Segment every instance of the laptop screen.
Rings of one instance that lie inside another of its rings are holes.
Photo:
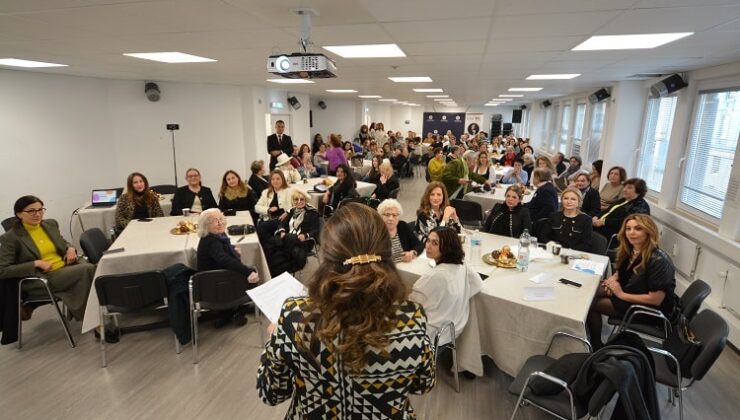
[[[118,197],[118,193],[116,189],[108,189],[104,190],[92,190],[92,204],[95,205],[115,204]]]

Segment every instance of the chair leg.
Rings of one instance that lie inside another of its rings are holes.
[[[684,416],[683,403],[682,391],[683,392],[681,385],[679,385],[679,386],[676,390],[678,398],[679,414],[679,416],[680,420],[683,420]]]
[[[198,355],[198,312],[196,307],[193,307],[191,311],[192,331],[192,340],[193,360],[193,364],[198,364],[199,360]]]
[[[173,335],[175,344],[175,348],[176,354],[181,354],[181,348],[180,343],[176,335]]]
[[[454,376],[454,384],[456,393],[460,393],[460,382],[459,377],[456,344],[455,331],[453,327],[451,330],[451,343],[452,361],[452,365]]]
[[[67,338],[69,344],[71,348],[75,348],[75,343],[71,334],[67,323],[66,318],[62,311],[60,309],[57,301],[55,297],[48,286],[48,285],[45,281],[44,284],[48,295],[51,300],[53,305],[55,308],[61,322]]]
[[[262,324],[262,316],[261,312],[257,306],[256,304],[254,305],[255,311],[255,315],[258,321],[260,333],[260,339],[262,343],[266,342],[264,335],[265,331]]]
[[[101,368],[107,368],[107,362],[105,344],[106,333],[105,328],[105,316],[104,307],[101,306],[99,309],[99,316],[100,338]]]
[[[22,305],[22,280],[19,284],[18,291],[18,327],[17,348],[20,349],[22,348],[22,315],[21,311]]]

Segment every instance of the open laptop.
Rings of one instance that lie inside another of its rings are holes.
[[[120,194],[120,189],[93,189],[91,196],[91,205],[85,208],[89,209],[94,208],[99,208],[110,207],[116,205],[118,198]]]

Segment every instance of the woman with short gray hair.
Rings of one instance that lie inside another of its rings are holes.
[[[408,262],[414,259],[423,250],[423,246],[415,234],[412,227],[407,223],[399,219],[403,216],[403,210],[401,205],[396,199],[386,199],[380,203],[377,209],[385,224],[391,238],[392,257],[395,262]]]

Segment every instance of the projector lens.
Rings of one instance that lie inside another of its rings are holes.
[[[284,56],[281,56],[277,58],[276,63],[276,67],[278,71],[282,72],[286,72],[290,70],[290,61],[288,57]]]

